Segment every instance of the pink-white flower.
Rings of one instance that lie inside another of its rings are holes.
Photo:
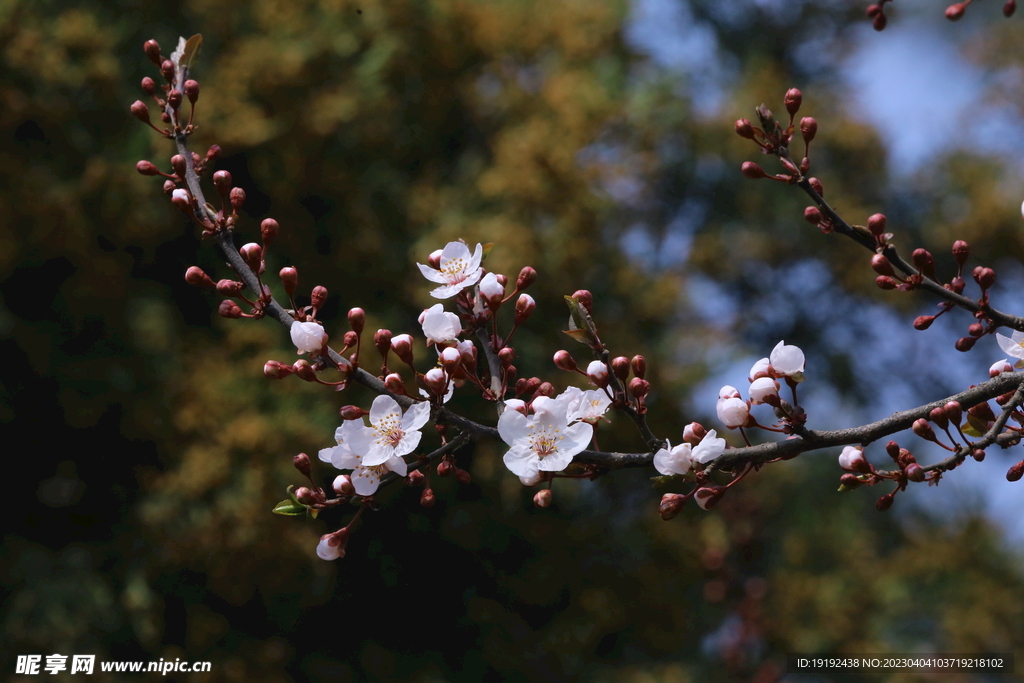
[[[291,323],[290,334],[291,339],[296,346],[299,354],[310,352],[316,352],[321,349],[326,341],[326,334],[322,326],[315,322],[296,322]]]
[[[760,376],[768,376],[769,372],[770,361],[769,358],[762,358],[753,365],[748,375],[748,379],[752,382]]]
[[[779,386],[777,381],[767,376],[762,376],[752,382],[749,389],[750,398],[752,403],[756,405],[765,403],[768,398],[772,396],[778,397],[779,393]]]
[[[781,340],[772,351],[769,359],[773,369],[778,375],[789,377],[798,382],[803,380],[803,374],[805,363],[805,358],[801,349],[792,345],[786,345]]]
[[[401,408],[391,396],[381,395],[374,400],[369,417],[371,426],[362,428],[354,432],[349,441],[352,452],[362,454],[362,466],[367,467],[374,467],[388,462],[392,459],[412,452],[418,445],[422,435],[419,431],[429,419],[430,407],[427,402],[417,402],[410,406],[403,415]]]
[[[749,407],[747,402],[737,397],[719,398],[716,407],[716,411],[719,418],[726,427],[731,428],[743,427],[747,423],[749,416]]]
[[[325,534],[321,538],[316,551],[318,556],[322,559],[328,561],[332,561],[344,556],[344,551],[340,539],[336,539],[333,534]]]
[[[492,307],[500,303],[504,296],[505,290],[504,286],[498,281],[497,276],[493,273],[489,272],[480,280],[479,289],[480,294],[485,301],[489,302]]]
[[[441,252],[438,269],[417,263],[421,272],[428,280],[443,285],[430,292],[432,296],[439,299],[449,298],[457,294],[467,287],[474,285],[479,281],[482,275],[481,263],[483,254],[483,247],[478,243],[472,255],[464,242],[449,242]]]
[[[421,321],[423,332],[427,339],[427,344],[442,343],[454,340],[458,337],[462,330],[462,324],[457,314],[444,311],[443,304],[436,304],[425,311]]]
[[[595,360],[590,362],[587,368],[586,373],[591,382],[598,387],[603,387],[607,385],[608,381],[608,369],[606,364],[599,360]]]
[[[862,446],[845,446],[838,459],[841,467],[846,470],[855,471],[859,471],[862,466],[861,463],[865,462]]]
[[[1008,361],[1007,359],[1001,359],[992,365],[989,371],[989,375],[993,378],[1005,372],[1012,372],[1014,368]]]
[[[1003,351],[1009,357],[1017,359],[1014,367],[1018,368],[1024,368],[1024,332],[1014,330],[1010,338],[1000,333],[996,334],[998,344]]]
[[[584,391],[576,387],[568,387],[560,396],[567,398],[567,421],[571,423],[580,421],[594,424],[602,418],[611,404],[611,400],[605,391],[599,390]]]
[[[724,453],[726,446],[726,441],[718,437],[716,430],[709,430],[699,444],[692,449],[691,458],[694,462],[705,464],[717,458]]]
[[[319,453],[319,459],[330,463],[338,469],[351,470],[351,483],[357,495],[368,496],[376,492],[382,477],[392,471],[404,477],[407,473],[407,465],[403,459],[397,455],[387,458],[383,463],[370,466],[366,465],[363,456],[353,449],[356,435],[366,429],[361,420],[351,420],[343,423],[336,431],[335,436],[338,446],[322,449]]]
[[[536,476],[538,472],[558,472],[568,466],[575,455],[585,449],[591,438],[592,430],[589,425],[579,422],[567,427],[567,406],[565,401],[539,397],[533,401],[534,415],[526,416],[516,410],[505,409],[498,421],[498,430],[501,437],[510,448],[503,458],[506,467],[517,476],[531,478]]]
[[[692,469],[692,460],[691,455],[692,447],[688,442],[673,447],[667,441],[667,448],[660,449],[654,456],[653,464],[657,471],[666,476],[677,475],[684,475]]]

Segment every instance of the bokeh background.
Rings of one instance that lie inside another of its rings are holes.
[[[803,346],[809,360],[804,395],[814,428],[848,426],[982,382],[999,351],[988,338],[967,356],[951,348],[971,320],[954,313],[923,334],[909,327],[934,301],[875,290],[867,253],[802,221],[802,197],[780,184],[743,180],[737,169],[756,150],[733,133],[732,122],[763,101],[779,113],[785,88],[797,85],[820,127],[811,158],[829,199],[853,222],[883,210],[903,249],[926,246],[949,278],[953,239],[969,240],[974,260],[998,270],[997,306],[1021,312],[1021,19],[1002,20],[997,3],[972,6],[957,26],[942,20],[942,2],[900,0],[884,33],[870,31],[862,2],[650,0],[187,0],[182,2],[7,0],[0,2],[0,349],[0,413],[8,468],[0,574],[0,660],[8,680],[17,654],[93,653],[103,660],[210,660],[214,669],[196,681],[912,681],[910,674],[786,676],[785,653],[1024,652],[1021,490],[1002,478],[1019,454],[996,452],[951,474],[936,488],[903,494],[886,515],[873,509],[878,489],[839,494],[835,453],[811,454],[751,476],[709,514],[690,508],[669,524],[660,520],[650,472],[621,472],[594,482],[557,482],[554,507],[540,512],[500,461],[503,445],[483,442],[459,455],[474,483],[436,482],[436,507],[420,510],[417,491],[393,486],[352,537],[346,559],[327,564],[314,556],[318,536],[343,524],[348,513],[308,520],[270,515],[288,485],[301,483],[290,457],[330,445],[339,405],[371,400],[356,388],[342,395],[297,381],[267,382],[260,371],[265,360],[295,358],[285,333],[274,324],[221,320],[214,300],[182,282],[190,264],[227,278],[223,262],[134,164],[143,157],[167,168],[170,148],[127,114],[141,77],[155,74],[140,46],[155,37],[169,54],[178,36],[203,33],[196,149],[221,144],[221,163],[249,195],[240,234],[248,241],[268,214],[284,227],[267,269],[295,264],[304,290],[321,283],[332,293],[322,319],[340,337],[348,306],[365,307],[369,327],[417,333],[416,315],[433,301],[414,263],[454,238],[495,243],[488,266],[513,277],[524,264],[538,269],[537,314],[517,335],[520,373],[573,382],[550,367],[551,354],[566,345],[563,294],[589,287],[612,354],[645,353],[651,367],[653,427],[674,441],[690,419],[715,427],[714,400],[722,383],[743,385],[749,365],[782,339]],[[600,434],[605,449],[640,450],[631,424],[617,420]],[[460,410],[486,417],[471,396],[455,398]],[[940,456],[905,434],[922,462]]]

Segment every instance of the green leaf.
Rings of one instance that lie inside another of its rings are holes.
[[[202,44],[203,39],[201,34],[195,34],[187,40],[182,54],[179,61],[179,66],[190,67],[197,57]]]
[[[297,516],[305,514],[307,508],[291,499],[287,499],[280,502],[273,508],[272,513],[289,516]]]
[[[961,426],[961,430],[965,435],[977,438],[982,437],[987,429],[987,424],[983,421],[969,414],[968,414],[966,423]]]

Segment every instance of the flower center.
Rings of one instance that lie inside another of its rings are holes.
[[[532,435],[530,441],[531,448],[536,454],[538,458],[542,460],[547,456],[556,453],[558,449],[557,443],[563,438],[559,433],[560,430],[546,428]]]
[[[460,258],[453,258],[442,265],[441,271],[454,285],[465,279],[464,271],[466,267],[466,263],[464,259]]]
[[[394,447],[398,445],[404,436],[404,432],[401,428],[401,423],[398,414],[391,413],[380,419],[376,426],[376,430],[380,438],[376,442],[382,444]]]

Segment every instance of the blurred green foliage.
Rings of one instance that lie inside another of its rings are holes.
[[[289,458],[330,445],[339,405],[370,402],[358,388],[341,395],[296,381],[267,382],[260,371],[265,360],[295,357],[284,333],[273,324],[220,320],[214,302],[181,281],[186,266],[200,264],[216,278],[229,276],[216,254],[133,166],[142,157],[167,168],[170,148],[126,113],[142,75],[156,75],[138,48],[155,37],[169,54],[178,35],[204,34],[195,149],[220,143],[224,167],[249,194],[240,239],[253,240],[259,220],[271,214],[283,224],[267,269],[298,265],[302,292],[323,283],[332,294],[322,319],[340,337],[349,305],[367,309],[367,328],[417,332],[416,315],[433,302],[414,264],[453,238],[496,243],[487,267],[514,276],[524,264],[538,269],[537,314],[517,335],[520,374],[553,377],[550,355],[565,345],[563,294],[589,287],[603,335],[615,354],[645,353],[651,366],[654,431],[674,439],[693,415],[679,399],[712,371],[705,350],[764,354],[781,336],[827,355],[837,389],[854,391],[842,360],[811,321],[765,322],[756,305],[793,263],[819,258],[857,296],[876,301],[864,253],[803,223],[801,198],[774,183],[744,181],[736,170],[753,149],[732,132],[732,121],[763,101],[780,109],[784,89],[799,84],[821,128],[812,159],[828,193],[854,221],[882,208],[903,218],[904,236],[940,251],[954,238],[977,239],[976,253],[1020,256],[999,162],[964,153],[905,188],[889,184],[882,145],[873,130],[846,118],[825,69],[800,61],[798,48],[809,33],[842,41],[855,12],[805,2],[778,16],[753,1],[724,16],[714,2],[691,2],[694,18],[709,26],[738,67],[719,115],[708,117],[691,82],[642,55],[624,34],[632,9],[624,2],[500,0],[276,0],[159,2],[6,0],[0,4],[0,176],[0,344],[5,352],[0,410],[15,471],[4,551],[3,663],[12,668],[15,654],[96,652],[102,659],[210,659],[210,681],[525,680],[665,681],[778,680],[786,652],[1009,652],[1024,643],[1020,564],[983,518],[954,523],[901,506],[878,516],[865,492],[835,494],[837,471],[828,453],[768,468],[736,488],[712,514],[689,509],[671,524],[658,520],[648,472],[622,472],[595,482],[557,482],[554,508],[539,512],[500,461],[502,444],[481,443],[459,456],[475,483],[438,482],[436,507],[421,511],[415,491],[389,490],[352,538],[347,558],[328,565],[313,555],[318,535],[343,523],[338,513],[314,521],[272,516],[269,510],[298,479]],[[709,280],[749,306],[733,316],[709,314],[694,279]],[[600,436],[605,449],[641,450],[631,425],[619,420]],[[956,220],[921,207],[943,192],[967,198]],[[1011,59],[1012,29],[996,28],[989,59]],[[672,241],[672,221],[689,214],[686,247]],[[487,419],[478,402],[459,397],[459,409]]]

